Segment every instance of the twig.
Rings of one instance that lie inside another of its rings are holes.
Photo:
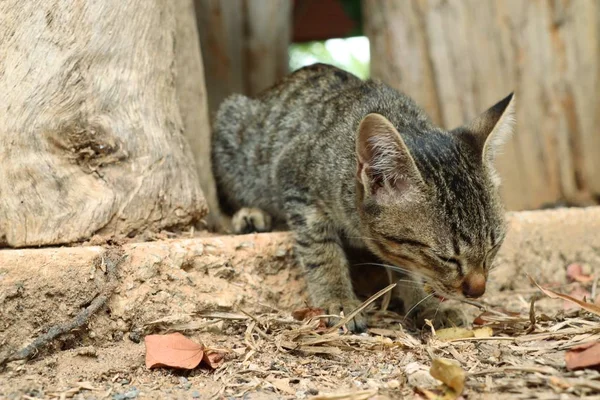
[[[536,321],[537,323],[535,312],[535,307],[536,295],[535,295],[533,296],[532,296],[530,305],[529,316],[530,326],[526,329],[525,333],[528,334],[532,333],[536,328]]]
[[[258,326],[260,323],[257,318],[253,316],[247,312],[242,309],[240,309],[241,312],[246,315],[250,318],[255,322],[253,329],[255,331],[264,339],[268,341],[274,340],[270,337],[261,329]]]
[[[394,288],[396,285],[396,283],[393,283],[375,294],[368,299],[361,305],[352,312],[347,316],[346,316],[328,330],[326,333],[331,333],[337,331],[337,329],[344,325],[377,299]]]
[[[526,372],[548,374],[553,375],[557,375],[558,371],[551,367],[520,366],[509,366],[503,367],[490,369],[479,371],[473,373],[469,373],[469,376],[476,376],[508,372]]]
[[[392,295],[392,291],[388,291],[384,296],[382,299],[381,307],[381,311],[387,311],[388,308],[391,301]],[[388,282],[390,284],[394,283],[393,280],[393,271],[387,268],[385,270],[387,274]]]
[[[478,308],[482,311],[501,316],[509,316],[505,313],[500,311],[495,310],[484,304],[480,302],[464,298],[462,299],[456,299],[460,302],[474,306]]]
[[[101,293],[92,301],[90,305],[83,310],[76,316],[68,322],[52,326],[46,333],[40,336],[24,348],[8,356],[0,361],[0,367],[9,362],[25,359],[30,357],[41,347],[47,344],[58,337],[73,330],[81,327],[86,324],[91,316],[104,306],[113,293],[118,284],[117,269],[118,265],[125,259],[120,250],[110,250],[106,252],[113,254],[102,255],[102,262],[106,264],[107,281]]]

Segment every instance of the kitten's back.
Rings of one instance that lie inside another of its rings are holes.
[[[349,73],[326,64],[315,64],[299,70],[281,80],[278,84],[262,93],[255,100],[239,94],[231,95],[220,106],[214,122],[212,142],[212,161],[220,203],[225,213],[230,215],[239,209],[250,205],[259,206],[277,217],[281,208],[273,179],[274,160],[285,145],[298,136],[319,132],[324,113],[324,102],[363,83],[360,79]]]

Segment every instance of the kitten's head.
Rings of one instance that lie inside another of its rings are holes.
[[[360,122],[356,143],[358,188],[357,192],[362,234],[371,250],[388,263],[408,269],[428,283],[440,295],[479,297],[484,293],[490,266],[505,236],[504,210],[499,197],[499,180],[493,165],[495,155],[512,130],[514,107],[514,99],[512,93],[466,126],[447,132],[435,129],[421,132],[399,132],[389,120],[379,114],[369,114]]]

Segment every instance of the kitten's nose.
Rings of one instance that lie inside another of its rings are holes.
[[[466,297],[473,298],[477,298],[483,295],[485,291],[486,287],[486,278],[483,273],[473,272],[465,277],[462,284],[462,292]]]

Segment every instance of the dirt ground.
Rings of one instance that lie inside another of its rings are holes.
[[[7,399],[28,398],[79,398],[83,399],[184,398],[212,399],[226,398],[266,399],[289,398],[416,398],[420,389],[435,389],[439,384],[428,373],[433,358],[440,357],[457,360],[468,375],[464,398],[479,399],[526,399],[530,398],[561,399],[595,395],[600,398],[600,373],[591,370],[567,372],[564,360],[565,350],[574,345],[600,339],[600,319],[578,311],[565,312],[562,301],[546,299],[537,302],[535,311],[538,321],[532,329],[529,317],[530,300],[536,293],[510,293],[488,299],[489,304],[521,315],[505,318],[507,322],[494,324],[494,336],[487,338],[467,338],[450,342],[439,341],[428,330],[407,332],[401,328],[402,319],[396,315],[381,313],[372,316],[372,332],[363,335],[337,334],[321,336],[308,329],[301,333],[301,325],[287,316],[274,314],[255,316],[258,322],[239,314],[228,314],[195,320],[206,327],[202,329],[181,329],[191,338],[213,349],[226,351],[225,363],[215,371],[204,368],[188,371],[164,369],[147,370],[144,365],[144,342],[135,343],[140,339],[129,335],[102,347],[86,346],[60,351],[28,363],[21,362],[11,363],[3,375],[0,391]],[[317,397],[329,394],[354,393],[354,397]],[[216,324],[206,326],[210,320]]]
[[[199,238],[124,245],[128,258],[121,267],[119,285],[106,304],[89,322],[52,342],[27,361],[10,361],[0,373],[0,398],[15,399],[52,398],[99,399],[175,398],[188,399],[240,398],[245,399],[343,399],[456,398],[428,372],[435,358],[454,359],[467,374],[462,399],[547,399],[600,398],[600,373],[592,369],[568,371],[564,354],[576,345],[600,341],[600,317],[562,300],[548,298],[525,279],[529,274],[544,286],[580,298],[596,299],[600,247],[596,247],[595,224],[591,230],[572,230],[591,216],[587,214],[543,217],[554,222],[546,227],[534,216],[522,214],[513,219],[513,228],[488,293],[477,305],[458,304],[476,324],[468,328],[492,327],[491,336],[442,339],[429,327],[417,329],[396,313],[380,310],[381,297],[370,306],[370,332],[356,336],[342,330],[324,333],[318,321],[296,321],[290,312],[304,305],[304,291],[300,272],[294,265],[287,234],[252,235],[234,238]],[[104,248],[96,247],[33,250],[9,250],[0,252],[0,352],[25,346],[57,322],[71,319],[106,287]],[[225,361],[215,371],[203,366],[189,371],[164,368],[146,369],[144,336],[153,333],[181,332],[210,349],[225,353]],[[588,279],[574,280],[567,277],[567,266],[580,262]],[[570,248],[558,232],[578,242]],[[32,265],[39,274],[28,279]],[[535,250],[522,251],[534,244]]]

